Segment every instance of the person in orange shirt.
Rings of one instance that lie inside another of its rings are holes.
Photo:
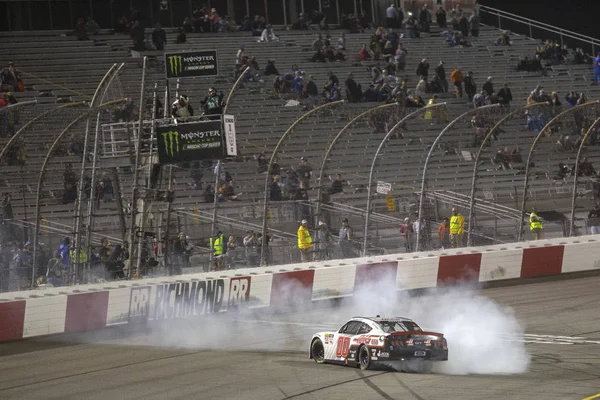
[[[449,222],[448,218],[444,218],[444,219],[442,223],[438,229],[438,239],[440,248],[444,249],[450,247],[449,236]]]
[[[464,77],[460,68],[461,67],[457,67],[452,73],[451,76],[451,80],[455,86],[455,91],[457,99],[458,98],[462,98],[463,96],[463,87]]]

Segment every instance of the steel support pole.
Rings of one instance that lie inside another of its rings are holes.
[[[443,106],[445,108],[447,104],[446,102],[420,108],[404,117],[387,132],[385,137],[381,141],[377,150],[373,158],[369,174],[369,179],[367,189],[368,190],[367,199],[366,215],[364,231],[363,246],[363,257],[367,257],[368,234],[368,230],[371,214],[372,192],[373,181],[375,166],[379,155],[385,144],[396,130],[400,127],[407,121],[413,117],[421,113],[431,109]]]
[[[470,203],[467,230],[467,246],[472,246],[472,234],[474,214],[475,199],[477,179],[477,170],[479,165],[479,161],[489,140],[500,127],[514,115],[522,114],[526,110],[534,107],[546,105],[544,102],[540,103],[536,103],[530,104],[511,112],[505,116],[493,126],[485,137],[476,155],[474,163],[470,197]]]
[[[431,157],[436,148],[438,143],[441,139],[453,126],[464,118],[476,114],[482,110],[497,108],[501,108],[500,104],[493,104],[470,110],[462,114],[449,123],[440,133],[436,138],[430,148],[423,167],[423,172],[421,182],[420,194],[419,199],[418,220],[421,221],[423,213],[423,206],[425,194],[426,177],[428,164]],[[417,235],[416,247],[416,251],[420,250],[420,235]]]
[[[577,188],[579,168],[579,161],[582,150],[585,145],[586,141],[589,136],[600,124],[600,117],[594,121],[594,122],[586,132],[581,141],[576,157],[575,162],[575,168],[574,172],[571,208],[570,221],[570,229],[569,236],[574,236],[574,230],[575,212],[576,206]]]
[[[135,236],[137,204],[139,185],[139,178],[141,150],[143,131],[143,112],[141,112],[144,103],[145,91],[145,81],[146,75],[147,57],[144,56],[143,61],[143,65],[141,85],[139,109],[139,120],[138,135],[136,143],[136,147],[135,162],[133,168],[133,173],[132,202],[130,220],[130,230],[129,234],[130,240],[129,246],[130,254],[130,275],[134,258],[134,242]],[[136,276],[139,271],[137,269],[139,258],[141,254],[135,256],[136,264]]]
[[[90,195],[88,201],[88,212],[86,226],[87,226],[86,235],[86,253],[87,255],[91,254],[91,237],[95,207],[96,185],[96,172],[98,156],[100,122],[101,112],[98,112],[97,116],[95,134],[92,158],[92,172],[90,186],[91,184]],[[81,240],[79,240],[79,244],[77,246],[77,255],[81,250]],[[77,263],[76,275],[80,273],[78,264]],[[81,226],[78,232],[79,239],[81,236]],[[82,190],[81,187],[79,193],[81,194]],[[78,277],[81,279],[82,275]]]
[[[539,140],[554,123],[563,116],[590,106],[597,106],[600,102],[595,100],[594,102],[590,102],[574,107],[568,109],[560,113],[546,124],[535,137],[528,154],[525,172],[522,201],[521,206],[521,217],[519,221],[518,234],[517,241],[521,241],[523,237],[523,231],[526,212],[527,194],[529,182],[529,176],[531,160],[536,146]]]
[[[397,106],[399,105],[396,103],[389,104],[382,104],[369,109],[361,113],[349,121],[337,134],[331,142],[326,151],[323,157],[319,172],[319,176],[317,178],[318,185],[317,192],[317,204],[315,214],[318,218],[320,216],[323,185],[323,181],[325,165],[334,147],[347,130],[357,121],[366,116],[376,111],[386,108]]]
[[[261,265],[266,265],[267,225],[267,219],[269,200],[269,186],[271,177],[269,172],[272,170],[272,166],[276,158],[280,148],[287,137],[298,124],[314,113],[325,108],[344,103],[344,100],[334,102],[326,103],[310,110],[304,114],[291,124],[279,140],[273,152],[269,161],[267,172],[265,176],[264,191],[263,214],[262,236],[261,257]]]

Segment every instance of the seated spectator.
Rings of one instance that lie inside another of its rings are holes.
[[[345,33],[341,32],[340,36],[337,43],[337,47],[338,51],[345,51],[346,49],[346,40]]]
[[[176,38],[176,44],[181,44],[186,43],[187,39],[187,35],[185,29],[186,28],[179,28],[177,37]]]
[[[344,192],[343,191],[343,182],[340,174],[336,174],[335,179],[332,183],[330,190],[331,195]]]
[[[568,104],[572,107],[576,106],[579,99],[579,95],[576,92],[572,91],[567,94],[565,98]]]
[[[485,95],[483,91],[479,93],[478,93],[473,96],[473,104],[475,108],[481,107],[485,105]]]
[[[165,45],[167,41],[166,33],[162,28],[161,24],[157,23],[152,33],[152,41],[156,50],[160,51],[164,51]]]
[[[505,31],[503,31],[499,38],[495,41],[495,45],[506,46],[511,46],[511,44],[512,44],[510,39],[509,32]]]
[[[0,88],[2,91],[13,92],[25,92],[25,87],[20,75],[20,74],[15,67],[15,65],[13,62],[9,62],[8,67],[3,69],[0,75]]]
[[[324,87],[324,91],[329,94],[334,85],[339,85],[339,81],[337,77],[332,71],[328,71],[328,80]]]
[[[121,16],[118,21],[115,31],[119,33],[130,34],[131,32],[131,25],[129,22],[128,18],[125,16]]]
[[[359,61],[367,61],[371,59],[371,57],[367,49],[365,44],[364,43],[359,51],[359,53],[357,59]]]
[[[588,102],[587,97],[582,91],[582,94],[581,92],[577,101],[576,105],[580,105],[584,104]]]
[[[428,86],[427,81],[425,76],[421,76],[415,90],[415,94],[418,96],[422,96],[426,94],[427,92]]]
[[[257,158],[258,168],[258,172],[260,173],[267,172],[268,168],[269,160],[267,160],[265,155],[264,153],[260,153],[260,154]]]
[[[307,30],[309,29],[309,25],[307,22],[303,13],[300,13],[297,20],[292,24],[292,28],[296,30]]]
[[[559,163],[558,166],[558,170],[557,175],[554,179],[564,179],[572,175],[574,173],[573,172],[572,168],[568,166],[569,165],[563,163]]]
[[[275,65],[275,61],[273,60],[268,60],[266,66],[265,65],[264,75],[279,75],[279,71],[277,69]]]
[[[596,172],[591,162],[588,161],[587,157],[584,157],[582,161],[579,164],[578,171],[578,175],[581,176],[592,176],[596,175]]]
[[[86,25],[83,17],[79,17],[75,26],[75,36],[78,38],[76,39],[82,41],[85,40],[89,40],[86,29]]]
[[[215,89],[211,87],[208,92],[208,94],[201,102],[205,115],[218,115],[222,114],[224,105],[225,107],[224,94],[221,92],[217,93]]]
[[[346,95],[348,102],[355,103],[360,102],[362,95],[362,89],[360,84],[357,84],[352,73],[348,73],[348,76],[345,82],[346,88]]]
[[[271,24],[267,25],[265,29],[262,31],[261,36],[259,41],[262,42],[267,42],[278,41],[279,39],[274,33]]]
[[[185,33],[192,33],[194,30],[192,23],[190,21],[189,17],[186,16],[183,21],[182,26],[183,29]]]

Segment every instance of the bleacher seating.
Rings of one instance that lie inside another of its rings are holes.
[[[0,51],[0,66],[13,60],[22,71],[28,92],[15,94],[19,100],[34,98],[41,103],[22,112],[23,120],[63,101],[89,101],[101,77],[115,63],[126,63],[115,91],[138,102],[140,93],[141,59],[132,57],[130,38],[122,35],[101,35],[83,43],[71,37],[29,35],[6,41]],[[515,71],[519,57],[533,55],[539,41],[513,34],[511,47],[493,46],[499,31],[486,26],[470,48],[450,48],[436,30],[420,39],[401,39],[409,52],[406,73],[411,89],[418,83],[414,71],[420,59],[427,56],[433,69],[439,60],[444,60],[447,76],[456,65],[464,71],[473,71],[479,88],[488,76],[493,76],[496,87],[508,82],[513,94],[513,110],[521,107],[532,89],[540,83],[549,91],[558,91],[562,98],[571,90],[586,93],[590,99],[600,98],[598,88],[589,86],[590,67],[569,65],[549,71],[547,75]],[[271,77],[261,77],[265,82],[243,84],[233,96],[227,112],[235,115],[239,149],[246,161],[227,161],[224,165],[233,178],[236,192],[242,194],[237,202],[220,204],[219,214],[260,225],[265,174],[258,172],[254,157],[264,151],[268,158],[282,134],[305,111],[300,107],[284,107],[287,97],[271,97]],[[268,59],[273,59],[282,74],[295,64],[312,76],[320,88],[325,83],[328,71],[334,71],[342,82],[350,71],[364,88],[371,80],[367,62],[359,63],[355,58],[361,45],[368,42],[371,32],[347,35],[347,61],[331,63],[313,63],[309,61],[315,32],[279,32],[280,42],[258,43],[246,33],[219,35],[188,35],[188,44],[174,45],[171,32],[168,51],[191,49],[218,49],[221,76],[217,79],[181,80],[180,91],[188,95],[196,109],[210,85],[227,93],[232,86],[235,54],[240,44],[244,44],[246,54],[255,56],[262,69]],[[390,140],[380,157],[375,179],[392,183],[394,196],[409,198],[420,188],[423,163],[431,144],[445,125],[418,118],[408,122],[402,138]],[[363,121],[353,125],[335,147],[326,164],[324,187],[330,186],[329,178],[340,172],[349,183],[343,194],[333,196],[333,202],[364,209],[369,170],[374,153],[384,134]],[[297,165],[300,157],[307,157],[317,175],[325,151],[332,138],[353,117],[376,103],[344,104],[308,119],[297,126],[278,156],[282,171]],[[490,161],[497,148],[519,146],[525,158],[534,134],[526,130],[524,117],[510,120],[502,129],[503,133],[486,150],[480,162],[477,197],[518,208],[522,192],[523,172],[517,169],[497,170]],[[17,219],[32,218],[39,167],[53,138],[67,122],[58,114],[25,132],[29,157],[24,171],[17,167],[2,167],[2,189],[13,193],[13,206]],[[472,144],[474,131],[468,118],[458,123],[439,144],[451,147],[455,152],[434,151],[427,177],[427,191],[453,191],[467,196],[470,192],[473,161],[463,153],[474,156],[477,150]],[[566,207],[569,196],[569,182],[557,183],[552,177],[559,161],[574,161],[575,152],[557,154],[553,140],[542,140],[537,149],[530,187],[530,202],[550,208]],[[71,225],[74,204],[61,205],[62,173],[65,163],[72,163],[76,172],[81,161],[75,157],[53,157],[44,185],[42,211],[46,218]],[[177,167],[172,185],[176,193],[175,209],[211,209],[213,204],[205,204],[200,190],[191,187],[190,169]],[[149,61],[145,92],[149,97],[156,82],[161,100],[165,89],[164,68],[160,53],[148,52]],[[97,213],[95,231],[118,237],[115,203],[103,205]],[[466,100],[454,98],[453,93],[444,93],[439,100],[446,102],[450,120],[469,110]],[[207,237],[206,224],[195,225],[187,221],[178,222],[177,228],[193,231],[194,239]],[[132,175],[121,171],[120,179],[124,204],[131,198]],[[275,227],[293,233],[297,227],[294,219],[289,217]],[[385,196],[377,196],[374,207],[377,212],[386,213]],[[205,167],[203,183],[214,185],[212,170]],[[600,163],[600,156],[591,148],[585,152],[590,161]],[[389,116],[388,127],[404,115],[401,111]],[[309,197],[315,200],[318,182],[313,182]],[[490,117],[498,120],[501,114],[490,112]],[[82,122],[77,128],[80,132],[86,125]],[[333,31],[332,40],[339,34]]]

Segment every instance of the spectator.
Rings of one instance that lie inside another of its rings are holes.
[[[181,44],[186,43],[187,39],[187,35],[185,29],[186,28],[179,28],[177,37],[176,38],[176,44]]]
[[[131,32],[131,36],[133,40],[134,47],[133,47],[135,51],[145,51],[145,34],[144,29],[141,25],[139,21],[136,20],[133,25]]]
[[[186,235],[181,231],[177,239],[174,244],[173,249],[173,253],[175,257],[174,262],[172,266],[174,274],[179,275],[182,273],[182,269],[190,266],[190,257],[193,250],[193,246],[191,242],[190,237]]]
[[[275,175],[272,180],[269,187],[270,199],[270,201],[281,201],[283,200],[282,191],[282,179],[280,175]]]
[[[221,230],[218,230],[214,238],[210,237],[209,244],[213,251],[213,267],[215,271],[223,270],[224,266],[224,257],[226,249],[225,237]]]
[[[547,103],[549,103],[547,104],[554,107],[552,108],[557,108],[562,106],[562,103],[561,103],[557,92],[555,91],[553,92],[552,93],[550,99]]]
[[[386,10],[386,26],[389,28],[394,28],[398,27],[397,21],[398,19],[398,12],[394,4],[391,4]]]
[[[269,23],[261,33],[260,42],[267,42],[278,41],[279,39],[274,33],[271,25]]]
[[[275,65],[275,61],[273,60],[268,60],[264,71],[264,75],[279,75],[279,71],[277,69]]]
[[[421,30],[422,31],[428,33],[430,32],[430,26],[432,19],[431,13],[429,10],[427,5],[425,4],[419,14],[419,19]]]
[[[91,35],[96,35],[100,33],[100,28],[96,21],[95,21],[90,17],[88,17],[87,20],[85,28],[87,33]]]
[[[426,81],[428,78],[429,64],[426,58],[423,58],[421,62],[419,64],[417,68],[416,73],[419,77],[424,77]]]
[[[225,266],[229,269],[235,269],[236,264],[237,252],[237,244],[236,240],[234,236],[229,236],[228,241],[226,247]]]
[[[353,103],[357,103],[361,101],[362,95],[362,89],[360,84],[357,84],[352,73],[350,72],[345,82],[346,88],[346,95],[348,102]]]
[[[190,21],[189,17],[186,16],[183,21],[182,26],[184,33],[192,33],[194,30],[192,23]]]
[[[366,61],[370,60],[371,57],[367,49],[365,44],[364,43],[359,51],[359,54],[357,58],[358,61]]]
[[[447,16],[446,12],[442,6],[440,6],[437,11],[436,14],[436,21],[437,25],[441,28],[446,28],[447,24]]]
[[[19,72],[16,70],[14,62],[9,62],[8,67],[2,70],[0,82],[3,90],[10,92],[24,92],[25,88]]]
[[[510,107],[510,103],[513,99],[511,90],[510,89],[506,83],[505,83],[503,87],[499,90],[498,94],[498,98],[499,102],[505,109],[509,109]]]
[[[476,84],[473,77],[473,73],[471,70],[464,79],[464,83],[465,91],[467,95],[469,101],[472,101],[477,91],[477,89]]]
[[[591,234],[600,234],[600,204],[597,203],[591,211],[589,212],[588,217],[587,225],[588,225]]]
[[[435,69],[435,75],[438,79],[442,86],[443,92],[448,92],[449,86],[446,78],[446,74],[443,61],[440,61],[438,65]]]
[[[330,192],[331,195],[344,192],[343,191],[343,182],[340,174],[336,174],[335,179],[332,183],[331,187]]]
[[[572,107],[576,106],[579,99],[579,95],[576,92],[572,91],[567,94],[565,98],[568,104]]]
[[[177,119],[181,118],[183,119],[191,117],[194,115],[194,111],[188,99],[187,95],[181,95],[178,100],[174,102],[171,108],[171,114],[172,118]]]
[[[317,256],[319,260],[329,260],[331,257],[331,244],[332,236],[329,229],[324,221],[319,221],[317,230],[316,234],[316,238]]]
[[[459,66],[452,72],[451,76],[451,80],[455,86],[455,91],[457,99],[458,98],[462,98],[463,96],[463,84],[464,78],[461,70]]]
[[[167,41],[166,33],[162,28],[161,24],[157,23],[152,33],[152,41],[156,50],[160,51],[164,51],[165,45]]]
[[[75,34],[77,38],[77,40],[83,41],[85,40],[89,40],[86,29],[86,25],[83,17],[79,17],[75,26]]]
[[[405,248],[405,252],[408,253],[412,252],[412,240],[413,228],[408,217],[406,217],[403,224],[401,225],[400,230],[400,234]]]
[[[77,197],[77,182],[75,173],[73,171],[71,162],[65,165],[65,170],[63,174],[64,191],[63,192],[63,204],[67,204],[75,201]]]
[[[300,251],[301,257],[301,262],[307,262],[312,261],[311,253],[313,246],[313,242],[309,230],[307,229],[308,225],[308,221],[305,219],[303,219],[297,233],[298,239],[298,247]]]
[[[317,98],[319,94],[317,85],[316,84],[313,79],[313,75],[309,75],[304,90],[305,90],[305,94],[308,100],[310,108],[314,108],[315,107],[317,102]]]
[[[353,230],[350,226],[347,218],[342,220],[342,225],[340,229],[338,238],[340,249],[342,253],[342,258],[352,258],[356,257],[353,246],[353,242],[354,238]]]
[[[345,51],[346,49],[346,40],[345,33],[341,32],[340,36],[337,43],[337,47],[338,51]]]
[[[482,93],[487,96],[492,96],[490,95],[494,92],[492,80],[493,79],[492,76],[489,76],[486,81],[483,85],[482,90],[483,90]]]
[[[62,242],[57,249],[55,255],[55,257],[61,260],[64,269],[67,270],[69,269],[70,261],[70,254],[71,250],[70,245],[70,241],[69,237],[65,237]]]
[[[501,35],[495,42],[496,45],[505,46],[511,46],[511,42],[510,39],[509,34],[507,31],[503,31]]]
[[[205,114],[210,116],[211,115],[221,115],[223,111],[223,108],[225,105],[224,99],[224,95],[221,91],[218,95],[216,91],[212,86],[208,91],[208,95],[201,102]]]
[[[247,263],[249,267],[258,267],[260,264],[260,255],[259,251],[261,247],[261,243],[259,242],[258,235],[252,231],[248,231],[246,235],[243,240],[243,242],[245,249]]]
[[[444,218],[442,224],[439,226],[438,231],[438,239],[439,245],[441,249],[445,249],[450,247],[449,232],[449,222],[448,218]]]
[[[477,14],[473,14],[469,19],[470,28],[471,30],[471,34],[474,38],[479,36],[480,28],[480,18]]]

